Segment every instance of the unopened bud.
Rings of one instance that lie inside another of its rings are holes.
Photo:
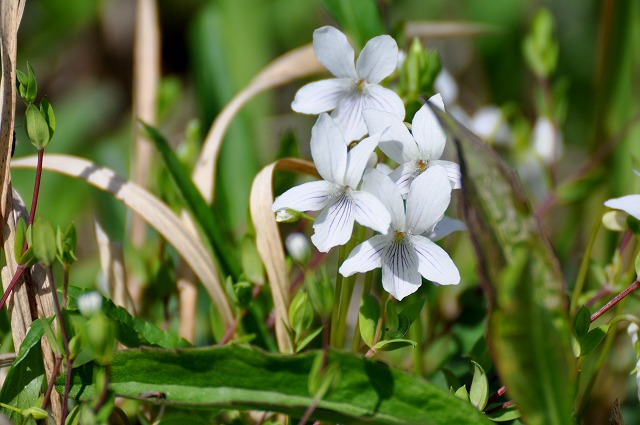
[[[90,317],[94,315],[100,311],[102,306],[102,298],[100,294],[95,291],[91,291],[93,292],[84,293],[78,296],[77,301],[78,308],[81,314],[86,317]]]
[[[297,222],[301,217],[301,213],[297,211],[290,209],[283,209],[276,211],[276,221],[282,223],[290,223]]]
[[[303,266],[307,264],[310,258],[311,250],[309,242],[306,235],[299,232],[288,234],[285,240],[285,245],[291,257],[299,264]]]

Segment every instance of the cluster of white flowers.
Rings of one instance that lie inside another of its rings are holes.
[[[281,216],[288,210],[303,211],[319,211],[314,224],[313,244],[323,253],[352,239],[354,221],[379,233],[356,247],[338,270],[344,277],[381,267],[383,288],[399,300],[415,292],[424,278],[440,285],[459,284],[460,275],[450,256],[433,241],[465,227],[461,222],[443,216],[450,203],[452,190],[460,187],[460,171],[457,164],[440,159],[447,138],[427,104],[415,114],[411,125],[404,123],[405,113],[403,102],[395,92],[378,84],[395,70],[398,57],[397,43],[388,35],[372,38],[354,63],[354,52],[345,35],[328,25],[315,31],[313,43],[315,53],[321,63],[338,78],[309,83],[297,92],[291,107],[298,112],[320,115],[311,132],[311,155],[322,180],[303,184],[288,190],[274,201],[272,210]],[[382,162],[373,169],[370,159],[377,148],[399,165],[394,170]],[[429,99],[432,104],[444,109],[440,94]]]

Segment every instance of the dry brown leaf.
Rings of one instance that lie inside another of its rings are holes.
[[[177,250],[194,271],[209,293],[226,328],[233,322],[232,310],[221,283],[219,279],[219,275],[213,262],[201,240],[188,229],[176,214],[154,195],[137,185],[124,179],[108,168],[100,166],[88,160],[68,155],[56,154],[51,154],[44,157],[43,169],[85,180],[88,183],[111,194],[142,217]],[[12,160],[12,168],[35,168],[37,164],[37,159],[34,155]]]
[[[457,21],[410,21],[405,23],[405,35],[408,40],[415,38],[434,39],[456,38],[471,37],[498,32],[498,28],[490,25],[471,22]]]
[[[324,70],[322,66],[317,60],[310,44],[293,50],[277,58],[272,62],[244,89],[235,96],[225,107],[216,118],[207,136],[192,175],[192,179],[207,203],[211,204],[214,197],[215,180],[217,160],[224,136],[234,117],[246,102],[259,93],[266,90]]]
[[[284,170],[318,176],[315,166],[310,162],[298,159],[282,159],[263,168],[253,181],[250,197],[250,211],[256,234],[256,241],[257,249],[264,264],[271,288],[275,312],[276,336],[280,352],[290,353],[292,349],[285,326],[289,326],[288,314],[289,302],[289,281],[286,268],[284,250],[280,233],[272,208],[273,200],[272,180],[275,170]]]

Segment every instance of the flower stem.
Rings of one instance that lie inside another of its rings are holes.
[[[355,327],[354,334],[352,342],[352,352],[357,353],[359,349],[361,342],[361,337],[359,325],[359,315],[357,316]],[[364,284],[363,285],[362,297],[370,293],[373,276],[373,271],[370,271],[365,274]]]
[[[336,283],[335,288],[334,303],[332,312],[331,323],[330,344],[333,348],[337,346],[337,335],[338,323],[340,312],[340,304],[342,292],[343,281],[343,277],[338,271],[339,268],[346,256],[346,246],[342,245],[339,249],[338,262],[336,273]]]
[[[27,227],[34,222],[35,216],[39,195],[41,179],[43,165],[43,161],[44,149],[38,149],[37,158],[37,164],[33,195],[32,200],[30,213],[29,218],[27,223]]]
[[[570,311],[572,315],[576,313],[578,309],[579,298],[582,293],[586,280],[587,273],[588,273],[591,255],[600,226],[602,220],[596,220],[591,230],[586,249],[583,255],[578,275],[572,293],[570,305]]]
[[[591,316],[590,320],[593,322],[609,310],[628,295],[640,287],[640,280],[635,280],[632,284],[623,291],[608,302]]]
[[[0,301],[0,310],[4,306],[7,300],[13,289],[26,269],[23,265],[19,265],[15,272],[13,277],[2,297]]]

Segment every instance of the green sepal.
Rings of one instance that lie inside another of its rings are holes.
[[[378,321],[380,317],[380,305],[377,299],[368,293],[362,296],[359,313],[359,327],[362,339],[370,347],[374,346],[375,333]]]
[[[49,126],[41,110],[33,104],[28,104],[25,114],[25,130],[28,137],[32,144],[39,150],[44,149],[50,141],[50,133]]]
[[[314,315],[314,311],[306,292],[302,291],[296,294],[289,307],[289,321],[292,329],[296,335],[296,339],[305,331],[310,328],[313,322]]]
[[[50,103],[46,97],[40,101],[39,109],[46,121],[48,126],[49,132],[49,141],[53,136],[56,129],[56,120],[52,105]]]
[[[35,262],[33,251],[30,243],[31,237],[30,238],[31,228],[27,228],[25,221],[20,217],[16,225],[16,230],[14,242],[14,255],[17,263],[24,266],[32,266]],[[25,241],[27,244],[27,250],[23,252]]]
[[[33,251],[36,259],[41,263],[47,266],[49,266],[55,261],[57,252],[56,247],[56,238],[53,228],[47,220],[43,217],[38,217],[35,221],[32,232],[33,242]]]
[[[555,70],[557,63],[559,51],[558,43],[553,37],[553,32],[554,22],[553,17],[547,9],[541,9],[534,18],[530,32],[524,40],[523,49],[525,58],[530,68],[538,77],[545,78],[549,76]]]
[[[75,252],[77,241],[77,235],[75,227],[72,222],[63,233],[60,226],[57,227],[56,232],[56,238],[57,258],[60,263],[64,265],[69,266],[74,263],[77,259]]]
[[[16,71],[17,81],[17,89],[18,93],[25,103],[30,104],[34,102],[37,95],[37,82],[35,74],[31,65],[27,62],[27,74],[19,70]]]

